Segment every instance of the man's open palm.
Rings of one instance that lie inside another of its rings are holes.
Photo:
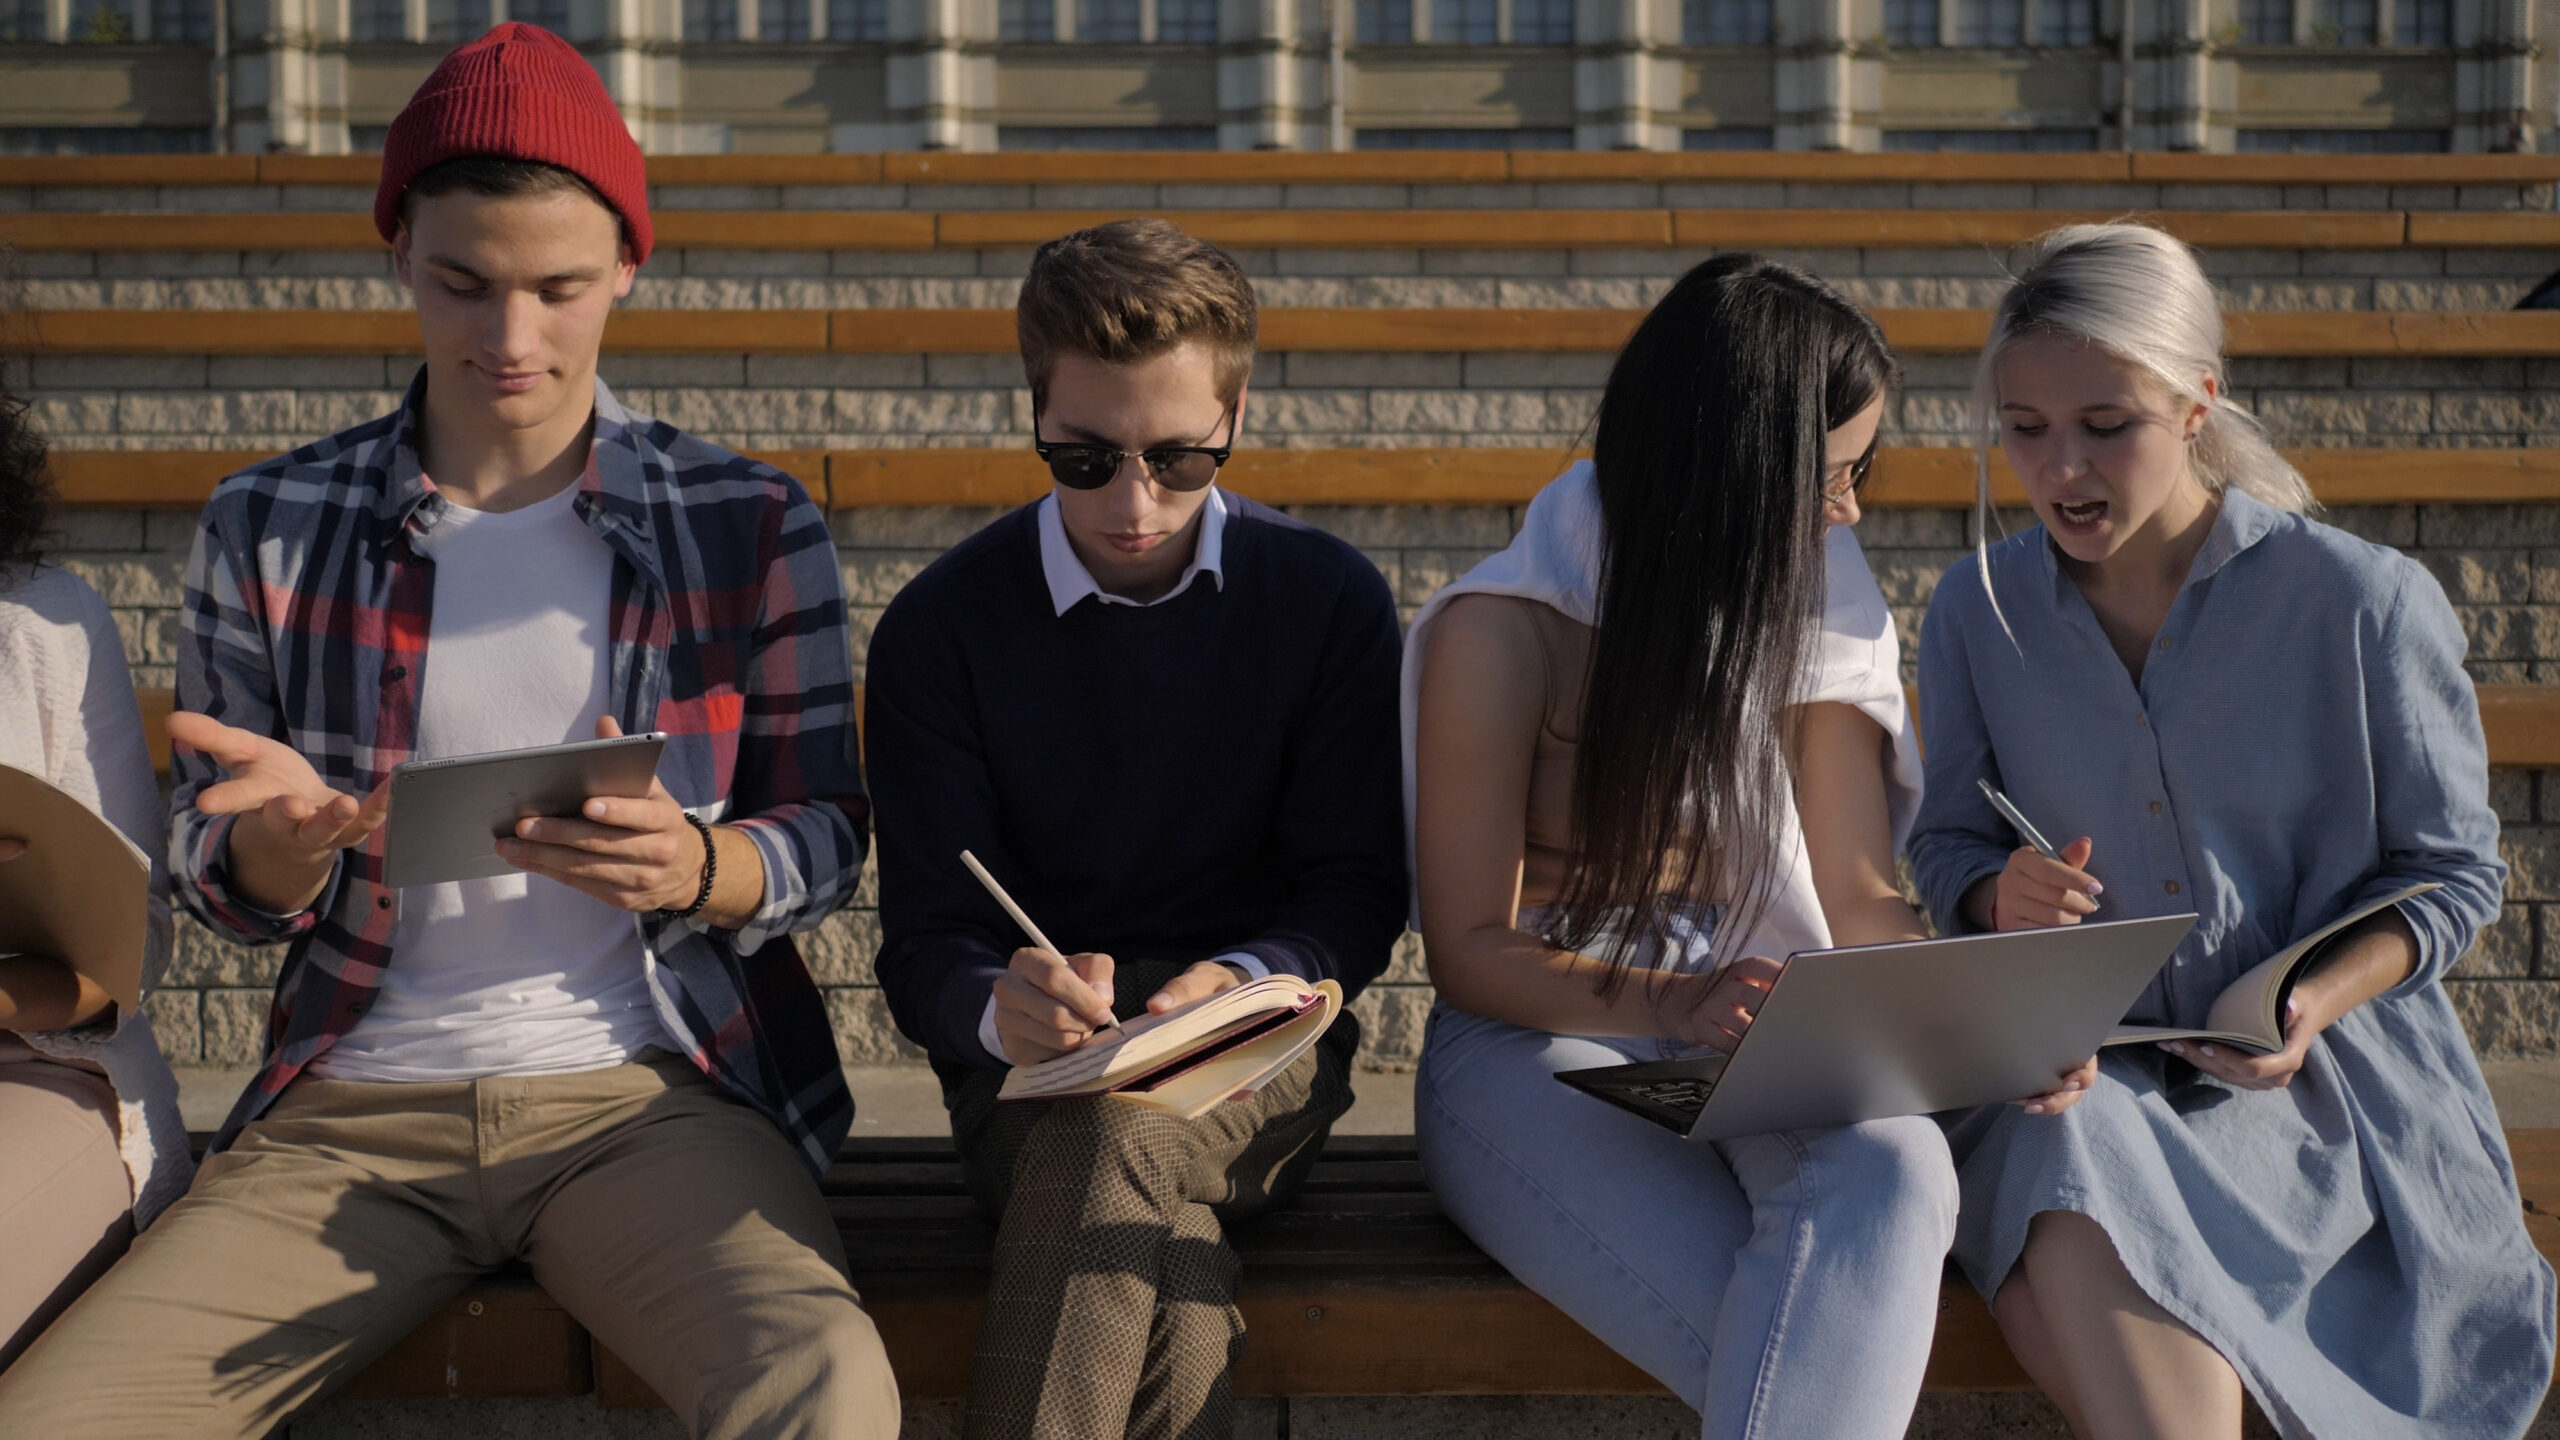
[[[264,845],[284,854],[312,857],[359,844],[387,819],[388,783],[362,801],[328,786],[300,753],[276,740],[224,724],[198,712],[173,711],[166,726],[171,739],[205,754],[221,767],[227,778],[198,792],[197,810],[208,815],[240,815]]]

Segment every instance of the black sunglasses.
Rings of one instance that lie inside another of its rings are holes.
[[[1092,444],[1047,442],[1038,438],[1039,414],[1034,412],[1034,448],[1060,486],[1078,490],[1096,490],[1112,482],[1128,459],[1139,458],[1153,483],[1175,492],[1194,492],[1210,484],[1231,455],[1232,446],[1165,446],[1132,453]],[[1232,442],[1237,409],[1231,404],[1221,422]]]

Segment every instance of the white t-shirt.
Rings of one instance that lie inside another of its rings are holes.
[[[585,1071],[624,1063],[661,1036],[638,919],[557,882],[519,872],[502,877],[404,889],[390,963],[372,1007],[309,1070],[325,1080],[412,1082]],[[592,738],[606,696],[612,552],[574,513],[575,487],[519,510],[494,513],[451,505],[419,547],[435,564],[435,586],[415,748],[416,759],[432,759]]]

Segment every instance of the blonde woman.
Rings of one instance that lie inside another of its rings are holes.
[[[2200,923],[2127,1018],[2193,1027],[2227,984],[2273,952],[2359,905],[2425,881],[2439,885],[2352,929],[2291,992],[2284,1049],[2264,1055],[2193,1042],[2109,1049],[2058,1114],[1989,1107],[1951,1125],[1964,1196],[1954,1254],[1987,1298],[2019,1359],[2083,1437],[2237,1437],[2245,1389],[2285,1437],[2483,1437],[2520,1435],[2540,1405],[2552,1361],[2554,1277],[2528,1239],[2495,1111],[2439,979],[2498,910],[2503,879],[2479,720],[2456,617],[2436,582],[2412,560],[2306,518],[2307,487],[2227,396],[2217,302],[2190,252],[2153,229],[2072,226],[2043,237],[1999,311],[1975,381],[1986,444],[1993,428],[2041,523],[1956,566],[1941,582],[1920,642],[1928,796],[1909,851],[1923,896],[1945,930],[2009,929],[2195,911]],[[2024,847],[1976,789],[1987,778],[2049,836],[2071,838],[2058,863]]]

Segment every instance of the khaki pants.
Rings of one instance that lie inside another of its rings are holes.
[[[1345,1012],[1311,1051],[1253,1095],[1186,1120],[1105,1096],[1050,1102],[998,1102],[1003,1071],[972,1070],[945,1094],[965,1174],[982,1207],[1000,1220],[990,1285],[975,1349],[962,1433],[969,1440],[1223,1440],[1233,1431],[1235,1404],[1230,1371],[1245,1331],[1233,1294],[1241,1267],[1223,1231],[1294,1199],[1334,1122],[1353,1102],[1347,1075],[1360,1037],[1356,1020]],[[1115,985],[1124,1014],[1133,1013],[1182,966],[1135,961],[1119,969]]]
[[[120,1153],[116,1094],[103,1075],[37,1057],[0,1034],[0,1373],[123,1252],[131,1238],[132,1182]]]
[[[699,1437],[892,1437],[899,1429],[899,1401],[878,1336],[845,1277],[840,1237],[811,1178],[770,1123],[681,1060],[652,1055],[632,1064],[581,1074],[398,1085],[302,1081],[202,1169],[192,1189],[0,1379],[0,1436],[76,1436],[83,1440],[255,1437],[366,1364],[484,1272],[515,1258],[600,1342],[627,1360]]]

